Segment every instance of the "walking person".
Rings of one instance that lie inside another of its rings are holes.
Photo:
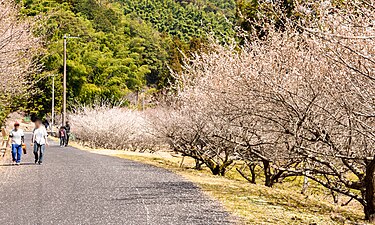
[[[20,129],[20,125],[17,121],[14,125],[14,130],[13,128],[9,135],[9,136],[11,144],[12,160],[12,162],[16,164],[16,165],[20,165],[21,161],[22,151],[22,145],[24,142],[24,133],[22,129]]]
[[[38,163],[40,165],[42,164],[46,146],[48,146],[48,135],[46,130],[44,126],[43,125],[41,120],[37,119],[35,122],[35,128],[33,132],[32,140],[32,144],[34,147],[35,164],[36,163]]]
[[[65,127],[66,133],[65,146],[68,146],[69,142],[70,135],[71,131],[71,127],[70,126],[69,121],[67,121]]]
[[[45,119],[43,125],[45,126],[46,130],[49,130],[50,125],[48,119]]]
[[[67,134],[65,127],[61,126],[59,132],[60,143],[60,147],[64,147],[66,146]]]

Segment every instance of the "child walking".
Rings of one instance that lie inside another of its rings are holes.
[[[65,147],[66,141],[66,136],[67,136],[65,128],[62,126],[61,125],[59,132],[60,143],[60,147]]]

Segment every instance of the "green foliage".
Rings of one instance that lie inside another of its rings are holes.
[[[28,105],[29,110],[44,113],[50,111],[52,79],[44,77],[54,74],[56,75],[56,105],[60,107],[61,103],[63,64],[63,34],[71,34],[81,39],[69,39],[67,44],[68,98],[71,103],[89,104],[95,101],[104,101],[115,104],[120,101],[130,91],[142,88],[146,83],[146,77],[158,64],[151,68],[144,61],[151,60],[157,61],[166,55],[160,51],[152,54],[158,57],[149,59],[148,52],[152,49],[147,47],[147,42],[157,45],[162,40],[157,36],[151,36],[147,34],[151,28],[148,24],[136,22],[119,14],[110,8],[100,6],[91,0],[66,3],[39,1],[30,1],[24,2],[25,6],[23,13],[31,16],[39,13],[46,12],[48,20],[41,34],[47,37],[45,56],[41,56],[40,60],[43,64],[43,73],[31,77],[31,82],[36,81],[37,90],[30,98]],[[131,34],[132,29],[138,31]]]
[[[230,22],[234,21],[235,4],[233,0],[201,1],[185,1],[181,0],[177,1],[173,0],[154,0],[156,1],[142,0],[135,1],[133,0],[119,0],[123,2],[125,14],[130,15],[134,18],[139,18],[151,22],[158,31],[164,33],[164,32],[178,38],[183,41],[187,42],[194,38],[204,38],[207,34],[211,34],[226,39],[234,36],[234,31],[232,25],[228,23],[227,18]]]
[[[0,104],[0,127],[3,126],[3,122],[4,123],[6,118],[9,113],[9,111],[4,105]]]
[[[20,111],[24,110],[24,108],[22,106],[23,102],[22,99],[26,99],[24,98],[26,97],[20,94],[16,95],[14,94],[0,93],[0,127],[3,126],[6,121],[7,117],[11,112]]]
[[[267,27],[263,26],[272,24],[278,29],[283,30],[286,18],[288,18],[296,22],[299,20],[299,16],[294,9],[295,7],[296,0],[269,1],[251,0],[237,0],[237,23],[243,30],[252,32],[250,34],[255,34],[260,37],[262,37],[267,34]]]
[[[63,52],[63,35],[68,34],[81,37],[77,39],[69,39],[67,45],[68,97],[69,105],[76,104],[92,104],[96,102],[104,102],[111,104],[122,102],[129,93],[149,87],[163,88],[170,79],[170,68],[177,71],[181,69],[182,54],[197,50],[203,46],[206,39],[206,34],[214,34],[224,39],[233,36],[234,32],[231,24],[227,22],[225,17],[233,21],[235,13],[235,4],[233,0],[201,0],[191,1],[157,0],[153,1],[141,0],[119,0],[119,3],[91,0],[19,0],[22,6],[22,13],[27,16],[41,16],[45,19],[42,30],[38,31],[38,35],[46,37],[45,52],[39,59],[43,65],[42,73],[31,76],[29,81],[34,84],[37,88],[29,97],[26,105],[29,112],[36,112],[44,114],[50,111],[52,90],[52,75],[55,76],[56,107],[57,112],[61,110],[62,94]]]

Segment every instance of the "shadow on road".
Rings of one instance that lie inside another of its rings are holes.
[[[19,165],[18,166],[24,166],[33,165],[37,165],[35,163],[29,162],[25,162],[27,163],[22,163]],[[18,165],[16,165],[11,163],[6,163],[8,164],[0,164],[0,167],[16,166]]]

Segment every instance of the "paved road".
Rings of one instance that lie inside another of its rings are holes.
[[[216,224],[230,224],[228,214],[224,212],[219,205],[200,192],[198,188],[191,183],[176,175],[163,169],[122,159],[90,153],[72,148],[59,148],[55,142],[46,150],[44,165],[33,165],[33,155],[29,148],[28,154],[23,157],[23,166],[11,166],[7,164],[0,165],[0,225],[47,224],[85,224],[89,225],[100,224],[127,224],[131,225],[158,224],[205,224],[209,225]]]

